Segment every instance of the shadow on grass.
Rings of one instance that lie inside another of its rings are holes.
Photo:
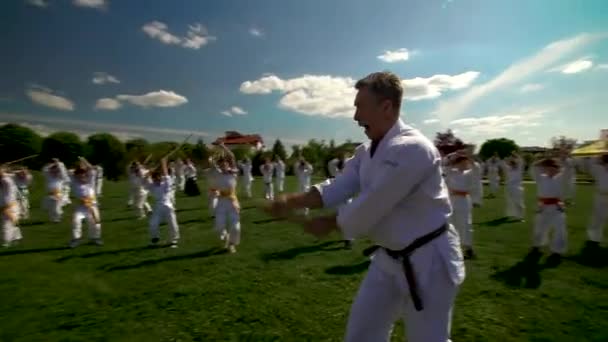
[[[100,252],[90,253],[79,255],[70,255],[59,258],[54,261],[59,263],[64,262],[71,259],[78,258],[89,258],[108,255],[114,255],[127,252],[132,252],[144,250],[148,249],[152,249],[154,247],[146,246],[140,246],[142,247],[129,248],[114,250],[104,251]]]
[[[343,265],[330,267],[325,270],[325,274],[336,275],[350,275],[360,273],[365,271],[369,268],[370,262],[368,259],[360,263],[352,265]]]
[[[542,254],[538,253],[530,253],[525,256],[523,260],[505,270],[499,271],[492,275],[491,278],[504,282],[506,285],[514,287],[521,287],[533,289],[537,289],[541,284],[540,270],[544,267],[539,264]]]
[[[103,222],[117,222],[126,221],[143,222],[147,222],[147,219],[139,219],[134,215],[132,216],[125,217],[121,217],[110,219],[103,219],[102,217]]]
[[[226,250],[219,248],[212,248],[207,250],[194,253],[174,256],[163,258],[147,260],[135,264],[129,265],[113,266],[111,267],[103,266],[99,269],[105,270],[107,272],[119,271],[124,270],[135,269],[148,266],[151,266],[166,262],[175,261],[187,260],[192,259],[203,258],[215,255],[225,254]]]
[[[267,218],[269,219],[265,219],[253,221],[251,221],[255,224],[263,224],[275,222],[285,221],[288,219],[284,218]]]
[[[183,225],[191,223],[208,223],[213,221],[213,219],[211,218],[202,218],[198,217],[200,218],[195,218],[186,220],[178,221],[179,224],[183,224]]]
[[[477,223],[477,225],[484,226],[498,226],[509,223],[516,222],[516,221],[511,219],[507,217],[503,217],[501,218],[495,219],[493,220],[482,222]]]
[[[603,268],[608,267],[608,248],[602,248],[598,246],[592,247],[594,246],[585,245],[578,254],[568,259],[573,261],[581,265],[596,268]]]
[[[262,256],[262,260],[266,261],[279,260],[285,260],[292,259],[298,256],[303,254],[312,253],[320,251],[333,251],[345,249],[342,246],[338,247],[331,247],[332,245],[341,244],[344,242],[339,240],[340,241],[329,241],[322,243],[314,245],[301,247],[297,247],[289,249],[284,251],[265,254]]]
[[[63,247],[51,247],[47,248],[25,249],[19,249],[9,250],[2,252],[0,252],[0,257],[3,256],[17,255],[24,254],[28,254],[39,253],[55,251],[70,249],[69,247],[65,246]]]
[[[46,224],[48,222],[40,221],[41,220],[35,221],[26,221],[28,220],[21,222],[20,221],[19,226],[22,227],[37,226]]]
[[[178,213],[183,212],[194,211],[201,210],[202,212],[203,208],[201,207],[195,207],[193,208],[184,208],[176,209],[175,212]]]

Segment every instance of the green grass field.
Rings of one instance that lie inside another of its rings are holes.
[[[0,341],[341,341],[350,305],[368,264],[361,252],[370,242],[358,240],[353,250],[343,250],[337,235],[322,241],[304,234],[298,226],[279,222],[257,222],[268,218],[246,201],[242,202],[242,243],[235,255],[222,253],[207,212],[205,198],[178,197],[178,217],[182,238],[179,249],[148,249],[147,221],[135,221],[133,211],[126,209],[126,184],[106,182],[101,206],[104,247],[82,246],[74,250],[66,249],[70,236],[71,211],[68,207],[62,224],[46,224],[47,216],[39,209],[42,183],[38,178],[32,196],[33,218],[22,225],[24,240],[20,246],[0,251]],[[543,268],[544,258],[536,269],[524,269],[518,264],[528,251],[534,211],[535,186],[526,184],[527,223],[506,223],[500,220],[504,212],[503,197],[485,201],[484,207],[474,211],[477,260],[467,261],[467,277],[457,299],[452,329],[453,341],[608,341],[608,272],[607,263],[589,267],[580,253],[591,208],[592,185],[578,185],[576,206],[568,211],[570,250],[564,262],[556,268]],[[399,322],[392,341],[403,341],[403,326]],[[261,182],[256,179],[254,193],[261,197]],[[294,179],[288,179],[287,189],[295,189]]]

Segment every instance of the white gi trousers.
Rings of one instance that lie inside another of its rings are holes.
[[[151,208],[147,200],[148,193],[147,191],[142,189],[137,189],[139,190],[135,190],[134,196],[136,212],[137,212],[139,218],[143,218],[145,217],[147,213],[151,211]]]
[[[306,182],[299,182],[298,187],[298,192],[303,193],[305,193],[309,191],[310,189],[310,183]],[[309,208],[303,208],[301,212],[302,214],[307,215],[309,214]]]
[[[273,183],[271,182],[267,183],[267,182],[264,183],[265,195],[265,199],[270,200],[274,200],[274,192]]]
[[[403,270],[399,264],[392,272],[381,265],[382,259],[390,258],[384,251],[375,253],[368,272],[359,289],[350,311],[345,339],[346,342],[389,342],[394,322],[400,319],[404,320],[407,332],[407,342],[449,342],[453,304],[459,287],[452,280],[437,250],[432,250],[432,259],[429,263],[430,268],[426,279],[417,278],[418,292],[424,307],[422,311],[416,311],[410,296],[409,288]]]
[[[20,218],[23,219],[29,219],[30,209],[29,194],[29,190],[26,188],[21,188],[23,189],[18,189],[17,199],[18,199],[19,206],[19,210]]]
[[[208,212],[210,217],[212,217],[216,215],[215,211],[217,206],[218,200],[218,195],[216,191],[214,190],[209,189],[207,193],[207,198]]]
[[[97,178],[96,181],[96,196],[99,197],[102,195],[103,182],[103,178]]]
[[[565,177],[564,180],[564,199],[568,200],[569,201],[574,199],[575,195],[576,183],[575,185],[576,180],[575,176],[570,176],[572,177]]]
[[[497,175],[489,175],[488,178],[489,182],[490,192],[493,196],[494,195],[498,192],[499,186],[499,176]]]
[[[99,211],[97,205],[93,205],[91,209],[90,209],[83,205],[78,205],[75,209],[73,214],[72,231],[72,240],[78,240],[82,238],[82,221],[86,220],[88,227],[88,235],[89,239],[93,240],[101,238],[101,224],[96,222],[90,211],[91,210],[95,211],[96,216],[99,218]]]
[[[450,195],[450,201],[452,205],[452,213],[450,219],[451,224],[455,227],[460,237],[461,245],[468,248],[472,247],[473,241],[472,214],[472,208],[471,197],[468,195],[464,196],[458,195]]]
[[[5,208],[6,212],[2,212],[0,216],[1,218],[2,232],[3,242],[3,246],[9,246],[11,242],[22,239],[22,234],[20,228],[18,227],[19,207],[15,202],[15,204],[6,209]]]
[[[277,191],[279,192],[283,192],[284,190],[284,182],[285,178],[284,176],[282,177],[278,176],[277,178],[276,176],[276,183]]]
[[[482,204],[483,196],[483,184],[480,179],[479,181],[476,180],[472,190],[471,195],[472,203],[477,205],[481,205]]]
[[[185,187],[185,177],[182,175],[176,175],[176,179],[177,189],[180,191],[184,191]]]
[[[167,223],[169,230],[169,238],[172,243],[177,243],[180,237],[179,227],[177,222],[174,208],[172,208],[162,204],[157,204],[154,209],[149,222],[149,232],[152,239],[156,238],[159,239],[160,237],[159,227],[161,223]]]
[[[242,176],[241,179],[241,185],[243,193],[249,198],[253,197],[252,196],[252,191],[251,189],[252,185],[252,181],[250,177],[248,176]]]
[[[566,218],[563,210],[564,209],[557,205],[539,205],[539,209],[536,215],[533,240],[534,247],[542,247],[548,245],[549,234],[553,228],[553,238],[550,247],[551,253],[564,254],[567,250],[567,241]]]
[[[594,205],[593,210],[592,217],[588,226],[587,230],[588,240],[596,242],[602,242],[603,238],[603,230],[608,220],[608,193],[604,194],[596,193],[594,201]]]
[[[518,219],[524,219],[524,214],[525,208],[523,196],[523,187],[519,185],[508,185],[505,187],[506,201],[506,217],[512,217]]]
[[[43,207],[47,210],[50,222],[56,223],[60,222],[62,217],[63,213],[64,200],[62,196],[56,196],[50,195],[45,197],[43,201]]]
[[[241,229],[240,224],[240,213],[230,198],[219,197],[215,211],[215,229],[217,233],[222,241],[227,241],[232,245],[238,245],[240,242]]]

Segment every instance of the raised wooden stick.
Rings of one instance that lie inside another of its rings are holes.
[[[29,159],[33,158],[38,156],[38,154],[34,154],[36,155],[31,155],[26,157],[11,161],[3,164],[4,166],[8,166],[8,165],[12,164]]]

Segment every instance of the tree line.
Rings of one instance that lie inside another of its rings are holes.
[[[69,167],[75,165],[79,156],[85,156],[91,163],[101,165],[107,178],[115,181],[126,176],[126,166],[133,160],[143,161],[151,155],[150,161],[153,163],[180,145],[176,142],[150,142],[144,139],[134,139],[123,142],[111,134],[107,133],[94,134],[83,140],[76,134],[69,132],[57,132],[43,138],[30,128],[14,124],[7,124],[0,127],[0,164],[35,154],[39,156],[25,161],[22,164],[32,169],[39,169],[53,158],[59,158]],[[358,144],[348,141],[337,146],[333,140],[329,141],[311,139],[306,144],[293,146],[288,154],[281,140],[276,140],[270,150],[256,151],[243,147],[232,150],[238,160],[248,157],[252,161],[254,175],[259,175],[259,167],[266,158],[281,158],[287,165],[287,174],[293,174],[293,166],[301,156],[313,165],[316,175],[327,176],[327,163],[341,154],[352,155]],[[505,138],[487,140],[481,145],[477,157],[482,160],[486,160],[496,154],[503,159],[515,151],[520,151],[520,147],[512,140]],[[214,153],[214,149],[205,144],[201,138],[194,143],[186,142],[171,158],[189,158],[196,164],[200,164]],[[448,153],[468,146],[449,130],[445,132],[437,132],[434,143],[442,153]],[[563,137],[556,137],[552,142],[554,148],[572,148],[577,141]],[[532,160],[534,154],[526,153],[522,155],[527,162]]]

